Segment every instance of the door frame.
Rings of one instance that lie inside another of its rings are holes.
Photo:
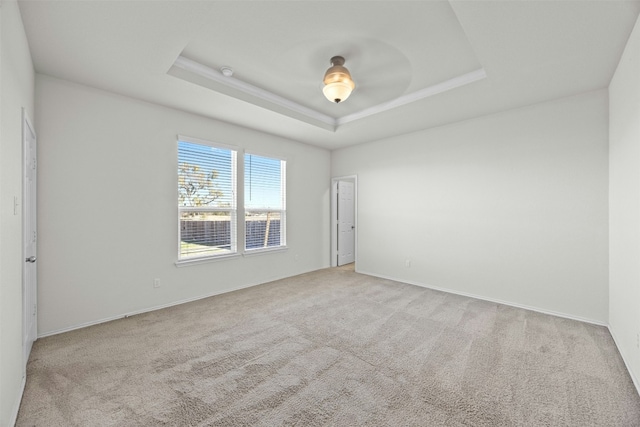
[[[358,250],[358,188],[357,175],[350,175],[346,176],[335,177],[331,179],[331,211],[330,218],[331,244],[330,267],[337,267],[338,248],[338,235],[337,231],[338,221],[338,194],[337,189],[338,185],[338,181],[352,181],[354,184],[354,223],[355,227],[354,240],[354,254],[356,266],[357,266]]]
[[[25,167],[27,163],[27,156],[29,155],[27,131],[31,133],[36,141],[36,154],[37,152],[37,135],[34,127],[25,109],[22,108],[22,173],[22,179],[23,183],[22,187],[22,259],[23,263],[22,274],[22,327],[23,365],[23,376],[26,375],[26,367],[32,344],[37,338],[37,310],[34,315],[35,329],[35,333],[32,341],[27,342],[26,338],[29,331],[26,330],[28,325],[27,316],[31,317],[32,307],[27,307],[28,299],[28,283],[26,283],[27,276],[26,272],[27,264],[25,260],[27,247],[26,243],[27,221],[30,215],[26,210],[27,203],[26,199],[29,182],[26,178],[26,172]],[[36,275],[36,283],[33,298],[37,308],[37,272]],[[36,161],[36,201],[37,199],[37,159]],[[37,225],[37,207],[34,206],[36,218]],[[37,238],[36,240],[36,249],[37,247]]]

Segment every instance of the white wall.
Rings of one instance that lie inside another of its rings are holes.
[[[17,196],[21,204],[22,190],[22,108],[25,108],[31,119],[34,119],[34,73],[23,25],[17,3],[13,1],[3,1],[0,10],[0,45],[0,202],[0,415],[0,427],[11,425],[16,414],[21,395],[23,375],[22,336],[22,219],[21,205],[15,215],[13,198]]]
[[[610,328],[627,365],[635,379],[640,378],[640,353],[637,342],[640,331],[640,28],[639,19],[633,31],[609,88],[610,108],[610,128],[609,132],[610,154],[609,198],[610,220],[610,309]]]
[[[358,175],[358,246],[356,268],[362,272],[556,313],[605,324],[608,318],[608,156],[607,91],[603,90],[340,150],[332,152],[332,176]],[[405,267],[406,259],[411,260],[411,267]]]
[[[39,333],[43,335],[134,312],[298,274],[329,266],[329,225],[330,153],[325,150],[46,76],[36,75],[36,87],[40,161],[38,178],[39,192]],[[177,258],[177,134],[185,135],[238,146],[267,155],[284,155],[287,160],[287,251],[226,260],[178,268],[174,264]],[[161,278],[161,288],[153,289],[153,278]]]

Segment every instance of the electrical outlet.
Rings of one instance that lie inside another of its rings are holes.
[[[410,268],[411,266],[411,261],[410,259],[406,259],[405,262],[405,266],[406,268]]]
[[[154,288],[159,288],[161,286],[160,281],[160,279],[159,278],[155,278],[153,284]]]

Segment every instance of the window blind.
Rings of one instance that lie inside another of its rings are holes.
[[[196,142],[181,140],[178,143],[178,199],[179,221],[179,259],[218,256],[237,252],[236,162],[237,151]]]
[[[253,250],[286,246],[286,160],[266,157],[245,153],[244,173],[245,241],[245,250]]]

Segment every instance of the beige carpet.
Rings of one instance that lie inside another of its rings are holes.
[[[640,426],[640,399],[606,328],[357,274],[347,268],[323,270],[276,282],[38,340],[28,366],[28,378],[17,426],[30,426],[479,426]]]

